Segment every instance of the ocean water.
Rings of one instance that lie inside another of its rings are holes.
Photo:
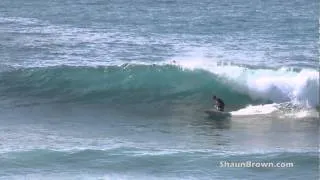
[[[315,0],[277,1],[244,0],[240,1],[192,0],[78,0],[58,0],[52,1],[30,0],[0,0],[0,179],[170,179],[319,179],[319,113],[316,109],[319,104],[319,2]],[[226,110],[232,114],[231,118],[221,119],[207,116],[203,111],[214,107],[211,97],[214,93],[226,102]],[[222,167],[222,162],[237,163],[245,162],[266,163],[292,163],[294,167]]]

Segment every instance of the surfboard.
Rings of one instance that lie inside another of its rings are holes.
[[[214,109],[210,109],[203,111],[211,117],[213,117],[224,118],[231,117],[231,113],[227,112],[224,112],[218,111]]]

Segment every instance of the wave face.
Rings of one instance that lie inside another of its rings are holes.
[[[220,66],[200,68],[197,67],[191,68],[184,65],[152,65],[127,64],[120,66],[104,66],[94,67],[78,66],[80,67],[70,66],[38,67],[8,70],[1,72],[0,79],[0,92],[2,97],[29,98],[49,99],[54,101],[65,102],[109,103],[118,104],[161,103],[177,103],[186,104],[190,103],[206,105],[211,102],[210,99],[213,93],[225,100],[226,104],[233,106],[242,106],[250,104],[259,104],[275,102],[277,103],[288,102],[296,103],[306,106],[314,106],[319,104],[319,97],[318,93],[319,85],[319,80],[316,71],[310,70],[278,69],[280,70],[246,68],[238,66]]]

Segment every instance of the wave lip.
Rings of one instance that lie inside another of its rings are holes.
[[[312,69],[305,69],[285,67],[277,69],[273,69],[253,67],[224,63],[210,62],[206,60],[183,60],[177,63],[181,67],[194,70],[199,69],[205,70],[217,75],[222,78],[224,78],[224,82],[228,83],[231,88],[235,89],[239,92],[249,95],[253,99],[261,98],[270,100],[276,103],[289,102],[307,107],[314,107],[319,104],[319,71]]]

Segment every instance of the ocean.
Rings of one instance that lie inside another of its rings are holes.
[[[36,0],[0,0],[0,180],[20,179],[101,179],[105,180],[126,179],[166,179],[170,180],[219,179],[243,180],[250,179],[319,179],[319,108],[319,28],[319,1],[313,0],[278,1],[244,0],[240,1],[192,0],[56,0],[52,1]],[[213,108],[212,95],[222,98],[226,105],[225,110],[231,113],[231,118],[208,117],[203,111]]]

